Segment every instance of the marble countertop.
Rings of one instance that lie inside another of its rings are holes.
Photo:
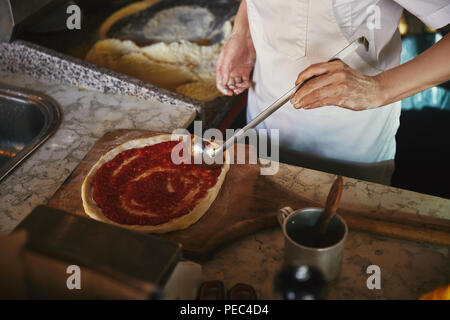
[[[42,145],[19,167],[0,183],[0,234],[10,232],[36,206],[47,202],[95,143],[100,138],[108,131],[115,129],[130,128],[170,132],[177,128],[186,128],[192,122],[196,115],[195,109],[176,104],[169,104],[153,99],[144,100],[121,94],[109,94],[87,89],[81,89],[73,85],[56,83],[45,80],[38,80],[20,73],[11,73],[0,71],[0,82],[11,85],[32,89],[51,97],[60,104],[62,111],[62,121],[60,127],[52,137]]]
[[[327,299],[417,299],[423,294],[432,290],[438,286],[450,283],[450,261],[448,248],[435,246],[408,241],[388,238],[360,232],[350,231],[345,243],[341,275],[330,286]],[[284,241],[281,229],[273,228],[244,238],[225,247],[219,251],[208,261],[202,264],[204,281],[211,280],[223,280],[226,290],[238,283],[245,283],[253,286],[257,293],[258,299],[274,299],[273,284],[274,277],[283,264],[284,255]],[[368,265],[379,265],[381,272],[381,289],[368,290],[366,283],[369,276],[366,272]]]
[[[416,299],[440,285],[450,284],[450,256],[448,247],[426,244],[413,241],[401,240],[355,231],[350,231],[345,243],[341,275],[330,286],[328,299]],[[202,264],[204,280],[222,280],[227,290],[237,283],[245,283],[254,286],[260,299],[274,299],[273,280],[278,270],[282,267],[284,258],[284,239],[281,228],[272,228],[243,238],[229,244],[217,252],[207,261]],[[450,219],[450,200],[349,178],[344,178],[344,188],[340,207],[370,209],[372,215],[393,214],[408,214],[446,219]],[[325,203],[327,193],[336,176],[331,174],[303,168],[280,164],[280,169],[277,175],[271,177],[274,182],[317,203]],[[366,283],[369,276],[366,272],[369,265],[379,265],[381,272],[381,290],[368,290]]]
[[[0,185],[0,233],[10,232],[35,206],[46,203],[97,140],[108,130],[123,128],[132,128],[167,131],[175,128],[188,126],[195,117],[195,110],[182,105],[171,105],[169,109],[163,102],[142,100],[121,94],[107,94],[70,85],[34,79],[19,73],[0,72],[1,82],[33,89],[51,96],[61,105],[63,112],[63,121],[57,132],[34,153]],[[449,248],[367,234],[362,232],[350,231],[345,244],[342,272],[338,280],[331,284],[328,297],[332,299],[416,299],[422,294],[442,284],[450,283],[450,259]],[[280,229],[272,228],[240,239],[219,250],[207,261],[202,263],[204,280],[221,279],[229,289],[238,282],[250,284],[255,287],[259,298],[270,299],[274,297],[272,285],[274,277],[283,264],[284,239]],[[372,208],[373,214],[398,213],[408,213],[439,218],[450,219],[450,200],[348,178],[345,178],[342,206],[354,206]],[[307,169],[280,164],[280,169],[277,175],[271,177],[274,182],[315,202],[324,203],[327,193],[335,175]],[[381,290],[368,290],[366,284],[367,276],[366,269],[372,263],[381,267]]]
[[[114,93],[159,101],[171,105],[182,105],[197,110],[197,118],[202,120],[204,127],[218,127],[239,98],[222,96],[207,102],[196,100],[175,92],[170,91],[121,73],[116,72],[105,68],[27,41],[18,40],[11,43],[0,43],[0,70],[16,73],[22,73],[40,79],[73,85],[81,88],[92,89],[107,93]]]
[[[21,73],[34,78],[64,84],[72,85],[80,88],[96,90],[100,92],[125,95],[131,96],[143,99],[154,100],[171,105],[183,105],[193,109],[197,108],[194,100],[184,96],[158,87],[151,84],[126,75],[87,62],[26,41],[17,40],[11,43],[0,43],[0,70],[13,73]]]

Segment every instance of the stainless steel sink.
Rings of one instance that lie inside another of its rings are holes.
[[[58,127],[61,120],[61,113],[59,105],[51,98],[37,92],[22,88],[14,87],[0,83],[0,181],[4,178],[26,158],[54,133]]]

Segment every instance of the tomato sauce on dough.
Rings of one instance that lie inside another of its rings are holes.
[[[106,217],[116,223],[130,225],[159,225],[189,213],[216,183],[222,169],[217,167],[209,169],[191,164],[174,164],[171,159],[172,148],[180,142],[177,141],[168,141],[140,148],[136,148],[123,151],[111,160],[100,167],[94,175],[92,183],[93,187],[93,199]]]

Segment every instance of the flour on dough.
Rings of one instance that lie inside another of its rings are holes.
[[[91,49],[86,56],[86,61],[132,76],[139,79],[202,101],[209,101],[221,95],[215,85],[215,64],[225,41],[231,33],[232,26],[229,20],[220,31],[224,34],[224,41],[211,45],[201,45],[185,40],[174,41],[170,43],[160,42],[144,47],[137,46],[134,42],[126,40],[110,39],[99,40]],[[146,27],[147,32],[154,34],[161,34],[165,32],[169,32],[179,39],[185,36],[184,31],[168,24],[166,18],[170,21],[169,14],[182,20],[183,8],[186,14],[185,6],[179,6],[162,11],[151,20]],[[137,2],[117,12],[107,19],[100,30],[101,36],[105,36],[107,32],[105,26],[110,26],[116,21],[146,7],[150,4]],[[194,11],[189,11],[189,19],[197,15],[202,17],[203,21],[191,21],[190,30],[196,30],[192,36],[202,38],[208,31],[206,27],[200,27],[209,25],[208,15],[201,11],[208,9],[194,7]]]
[[[193,40],[206,39],[209,34],[209,26],[214,22],[214,15],[208,10],[206,8],[190,6],[177,6],[158,12],[145,26],[142,31],[146,38],[155,39],[160,41],[171,42],[188,39]]]

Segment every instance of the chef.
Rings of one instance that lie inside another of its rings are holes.
[[[450,0],[243,0],[236,16],[232,34],[223,49],[216,64],[216,85],[224,95],[236,95],[248,88],[247,121],[252,119],[296,84],[316,75],[299,90],[287,104],[260,124],[257,128],[279,129],[281,161],[388,185],[394,169],[395,137],[399,124],[401,105],[400,100],[450,79],[450,35],[446,36],[425,52],[407,63],[400,65],[401,41],[397,26],[404,8],[415,15],[431,28],[440,28],[450,23]],[[342,61],[325,62],[355,39],[364,35],[370,44],[368,52],[361,47]]]

